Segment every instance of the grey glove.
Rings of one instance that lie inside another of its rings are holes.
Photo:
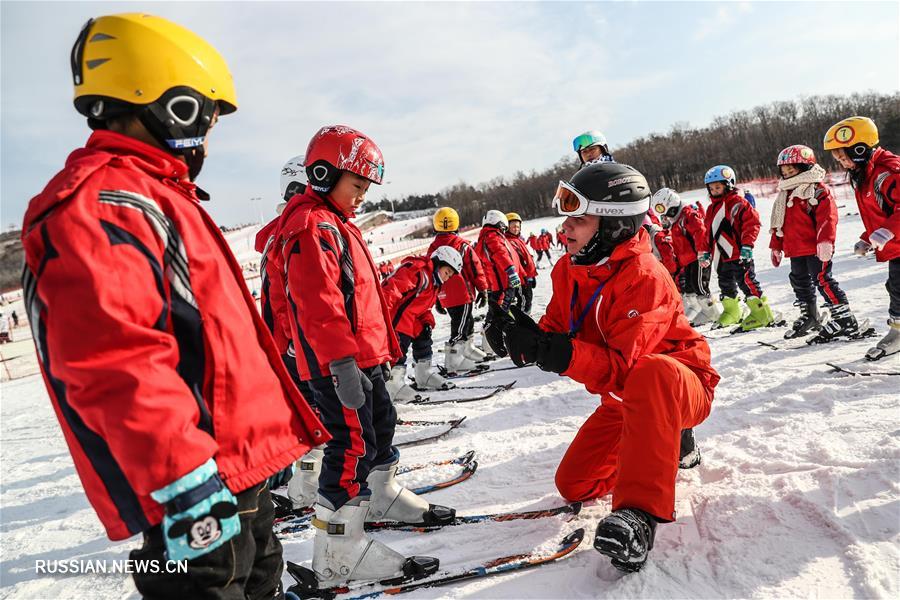
[[[373,388],[371,381],[359,368],[354,357],[348,357],[333,361],[329,365],[335,390],[342,405],[352,410],[359,409],[365,402],[367,393],[371,393]]]

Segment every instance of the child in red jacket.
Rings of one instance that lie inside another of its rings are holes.
[[[890,298],[888,317],[889,333],[865,354],[869,360],[876,360],[900,352],[900,157],[880,147],[878,130],[874,122],[866,117],[855,116],[844,119],[831,127],[825,135],[824,147],[849,173],[865,230],[853,250],[861,257],[874,250],[877,262],[888,262],[888,280],[886,285]]]
[[[719,255],[717,271],[723,310],[717,322],[720,327],[739,324],[741,329],[746,331],[773,324],[775,319],[756,277],[753,258],[753,248],[760,229],[759,215],[755,209],[736,188],[735,171],[726,165],[718,165],[708,170],[704,179],[711,201],[705,217],[709,248],[715,250]],[[711,251],[707,250],[700,253],[699,263],[704,269],[712,264]],[[744,292],[749,314],[743,317],[738,296],[738,287]]]
[[[836,204],[829,187],[823,183],[826,172],[817,162],[813,150],[805,145],[795,145],[784,149],[778,154],[777,163],[781,178],[778,184],[779,192],[772,209],[770,230],[771,236],[770,246],[772,266],[778,267],[784,256],[790,257],[791,269],[789,279],[797,299],[800,314],[784,337],[790,339],[818,331],[807,343],[822,343],[841,337],[859,337],[860,329],[856,319],[850,310],[846,295],[832,275],[832,262],[838,217]],[[830,309],[831,319],[823,327],[816,306],[815,292],[816,287]]]
[[[508,228],[508,220],[503,212],[496,210],[488,210],[483,219],[482,228],[475,249],[483,264],[487,280],[490,300],[499,304],[506,310],[513,304],[519,304],[521,293],[522,283],[518,273],[519,258],[510,245],[504,234]],[[489,348],[496,350],[500,344],[498,340],[487,339],[487,333],[493,330],[489,327],[490,312],[485,321],[485,337],[482,342]]]
[[[451,246],[439,246],[428,256],[414,256],[404,259],[394,273],[382,283],[382,289],[391,317],[394,328],[398,335],[402,356],[392,368],[387,388],[393,401],[404,403],[415,399],[416,395],[406,381],[407,354],[411,344],[415,363],[415,383],[418,390],[446,390],[456,386],[450,381],[432,370],[432,330],[435,324],[432,309],[436,304],[439,287],[462,270],[462,258],[459,252]]]
[[[552,273],[553,295],[539,324],[514,308],[512,317],[497,304],[492,305],[493,323],[501,330],[505,349],[517,366],[535,362],[542,370],[558,373],[584,384],[589,392],[601,395],[601,405],[582,426],[557,469],[556,483],[562,496],[570,500],[588,500],[612,493],[612,512],[598,524],[593,547],[612,559],[613,566],[626,571],[641,570],[652,547],[657,524],[675,520],[675,486],[679,460],[681,432],[706,420],[719,376],[710,364],[710,351],[705,339],[690,326],[682,311],[680,297],[673,280],[651,252],[648,233],[640,226],[649,207],[650,189],[644,177],[632,167],[620,164],[599,162],[582,167],[569,182],[560,182],[553,205],[564,216],[569,255],[558,260]]]
[[[506,214],[509,227],[505,234],[506,238],[518,257],[518,272],[520,280],[523,284],[522,289],[523,296],[522,303],[522,308],[525,313],[530,313],[533,299],[533,291],[536,286],[537,267],[525,241],[521,236],[522,220],[518,213],[512,212]]]

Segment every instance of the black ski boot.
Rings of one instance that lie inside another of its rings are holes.
[[[643,567],[653,546],[656,526],[656,521],[652,516],[639,509],[629,508],[625,508],[614,511],[599,522],[595,535],[594,544],[595,549],[602,554],[610,557],[613,566],[622,571],[629,572],[637,572]]]
[[[861,333],[858,321],[850,310],[849,305],[845,304],[830,305],[831,319],[823,326],[817,335],[807,340],[807,344],[813,344],[826,343],[834,340],[839,337],[852,338],[858,337]]]
[[[822,328],[820,315],[818,314],[815,302],[801,302],[799,301],[794,303],[800,308],[800,315],[793,323],[790,330],[784,334],[784,339],[791,339],[804,336],[813,331],[818,331]]]
[[[690,469],[698,466],[701,462],[701,457],[699,449],[696,444],[693,433],[691,428],[682,430],[681,435],[679,461],[679,469]]]

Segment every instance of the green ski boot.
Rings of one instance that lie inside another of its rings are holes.
[[[744,331],[749,331],[774,324],[775,318],[770,307],[768,306],[766,297],[750,297],[745,300],[751,312],[741,323],[741,329]]]
[[[740,302],[737,298],[723,297],[722,302],[723,312],[719,317],[717,323],[717,327],[725,327],[741,323],[742,313]]]

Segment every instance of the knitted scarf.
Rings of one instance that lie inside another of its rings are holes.
[[[813,206],[817,205],[818,201],[815,197],[815,190],[816,184],[824,180],[825,174],[824,168],[817,164],[808,170],[788,179],[783,179],[778,182],[778,193],[772,209],[770,227],[770,233],[775,233],[777,237],[784,238],[783,227],[787,207],[792,207],[794,198],[806,200]]]

